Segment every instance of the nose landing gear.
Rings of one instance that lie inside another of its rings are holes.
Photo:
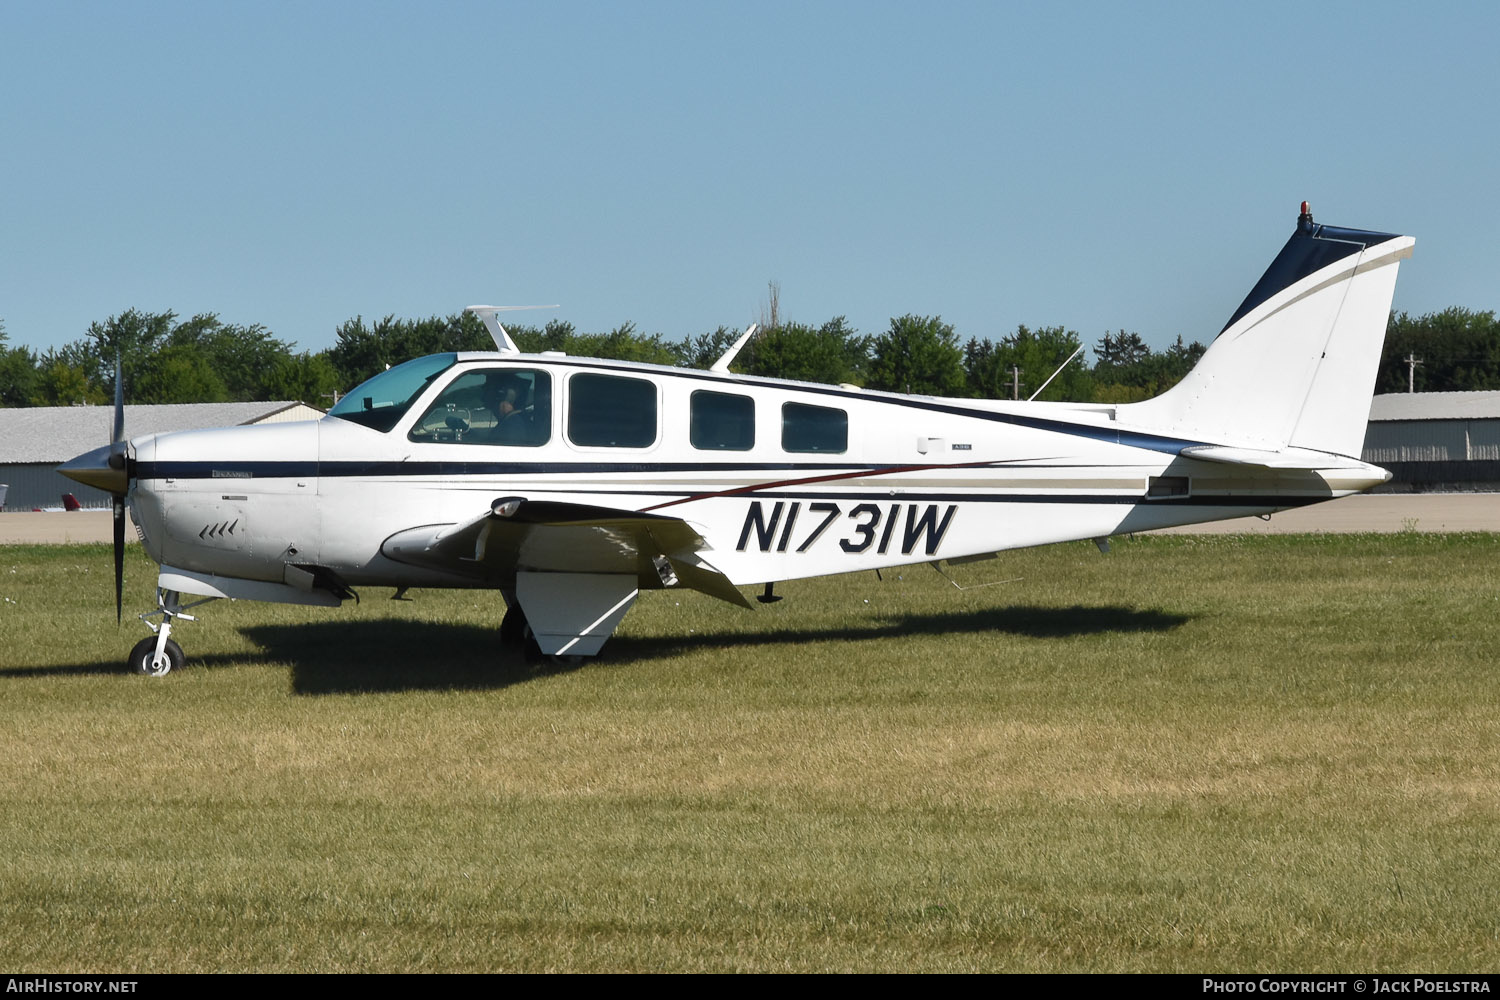
[[[128,666],[133,672],[149,676],[158,677],[164,676],[172,670],[181,668],[184,661],[183,651],[177,642],[158,634],[157,636],[144,638],[134,646],[129,655]]]
[[[157,592],[158,610],[139,614],[139,618],[155,635],[143,639],[134,646],[129,655],[127,666],[134,672],[154,677],[161,677],[183,666],[185,657],[180,645],[170,638],[174,620],[195,621],[195,617],[185,613],[186,610],[218,599],[210,596],[183,606],[180,600],[180,593],[176,591],[165,591],[159,588]],[[162,621],[158,626],[149,619],[161,615]]]

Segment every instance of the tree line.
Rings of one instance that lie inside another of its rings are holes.
[[[470,313],[423,319],[384,318],[373,323],[358,316],[339,325],[333,346],[320,352],[298,351],[263,326],[228,323],[211,313],[181,319],[171,311],[153,313],[133,309],[94,323],[80,340],[41,353],[10,344],[0,321],[0,406],[104,404],[112,399],[117,351],[131,403],[215,402],[296,399],[327,408],[335,398],[386,367],[424,354],[494,349],[484,325]],[[1178,339],[1164,350],[1152,350],[1136,332],[1105,333],[1087,352],[1077,332],[1060,327],[1020,327],[998,339],[963,338],[940,318],[908,315],[892,319],[881,334],[861,334],[839,316],[817,326],[774,319],[743,348],[731,368],[741,373],[931,395],[1115,403],[1149,398],[1171,387],[1191,369],[1206,348]],[[1493,313],[1452,308],[1414,318],[1402,313],[1391,316],[1376,388],[1380,392],[1405,391],[1412,357],[1417,390],[1500,389],[1500,326]],[[698,368],[709,368],[740,334],[727,326],[676,342],[626,323],[604,333],[582,333],[563,320],[506,328],[524,352],[561,351],[573,355]]]

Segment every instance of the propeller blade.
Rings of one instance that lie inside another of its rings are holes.
[[[113,498],[113,535],[114,557],[114,577],[117,612],[117,626],[122,620],[123,566],[125,539],[125,502],[123,497],[118,495]]]
[[[121,353],[117,350],[115,369],[114,390],[114,420],[111,440],[112,444],[118,443],[124,439],[124,407],[122,365]]]
[[[114,388],[114,414],[110,450],[110,466],[114,467],[117,456],[119,461],[119,471],[124,472],[125,490],[129,489],[129,471],[124,438],[124,405],[122,359],[121,352],[117,349],[116,356]],[[125,497],[120,493],[115,493],[112,498],[113,526],[114,577],[117,617],[117,626],[122,621],[123,580],[123,568],[125,537]]]

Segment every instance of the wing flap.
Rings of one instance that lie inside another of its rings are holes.
[[[560,502],[505,498],[488,511],[465,522],[414,527],[392,535],[382,544],[381,553],[396,561],[465,577],[494,586],[514,587],[517,572],[634,574],[643,590],[681,585],[745,607],[752,606],[727,578],[701,555],[710,547],[699,532],[679,518],[619,509]],[[661,559],[672,572],[664,571]]]

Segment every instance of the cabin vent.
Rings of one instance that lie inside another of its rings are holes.
[[[1149,477],[1146,495],[1147,499],[1160,499],[1178,497],[1186,497],[1190,495],[1190,477]]]

